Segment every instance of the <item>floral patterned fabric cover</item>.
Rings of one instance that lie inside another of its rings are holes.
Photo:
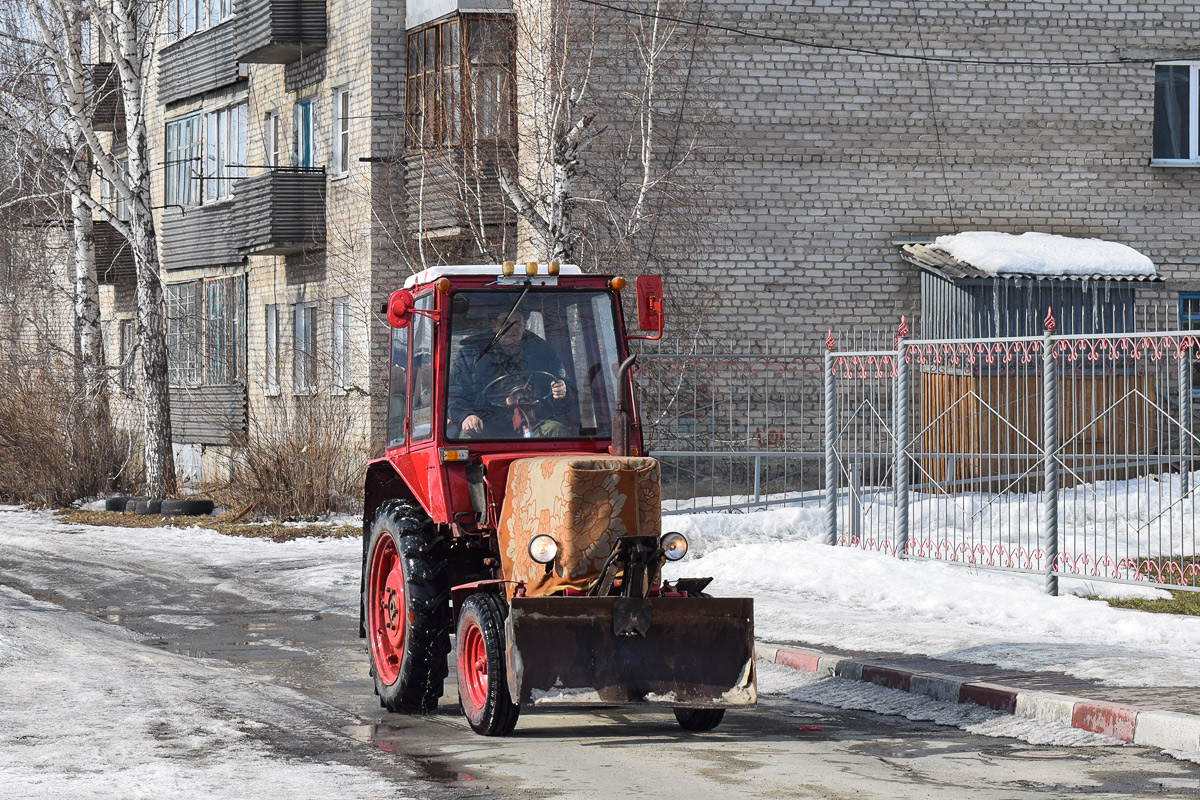
[[[507,490],[499,524],[499,540],[504,573],[510,581],[525,583],[527,597],[545,596],[566,587],[584,590],[597,579],[619,536],[661,534],[661,504],[659,463],[653,458],[604,456],[600,457],[559,456],[521,459],[511,463],[508,475]],[[529,540],[542,533],[550,536],[558,543],[558,554],[550,571],[530,558],[528,551]],[[516,584],[510,583],[507,588],[510,598]]]

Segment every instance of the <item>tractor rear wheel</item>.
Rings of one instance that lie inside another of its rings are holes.
[[[364,606],[372,675],[381,706],[395,712],[428,713],[436,709],[448,672],[451,622],[446,545],[425,513],[412,502],[390,501],[379,507],[373,524],[364,567]]]
[[[481,593],[470,596],[462,605],[457,631],[457,674],[460,703],[465,717],[475,732],[487,736],[506,736],[514,730],[521,710],[510,697],[506,672],[504,622],[505,618],[505,604],[495,595]]]
[[[675,708],[674,713],[680,726],[686,730],[700,732],[708,731],[717,727],[721,722],[726,710],[722,708]]]

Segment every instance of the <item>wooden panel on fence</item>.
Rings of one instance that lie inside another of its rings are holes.
[[[1042,381],[1040,375],[958,375],[922,373],[920,391],[922,415],[918,484],[934,484],[947,491],[1034,491],[1039,487],[1043,421]],[[1059,483],[1064,488],[1099,478],[1124,479],[1146,471],[1150,464],[1140,467],[1120,457],[1143,458],[1157,447],[1157,412],[1154,407],[1155,375],[1060,376],[1058,388],[1059,439],[1062,465]]]

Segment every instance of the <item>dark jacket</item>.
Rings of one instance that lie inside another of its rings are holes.
[[[452,423],[458,425],[469,415],[479,415],[486,425],[502,416],[510,416],[503,409],[490,405],[483,396],[484,389],[497,378],[525,372],[546,372],[567,383],[567,396],[559,401],[549,397],[538,405],[540,418],[557,418],[568,409],[574,389],[558,355],[547,343],[534,333],[526,331],[516,351],[511,355],[504,354],[498,342],[479,359],[480,353],[492,339],[492,333],[480,334],[466,339],[450,369],[447,414]]]

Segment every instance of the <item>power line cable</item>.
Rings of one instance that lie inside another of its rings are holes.
[[[924,61],[922,65],[925,75],[930,107],[929,112],[935,136],[935,140],[942,177],[942,185],[945,189],[946,199],[946,208],[952,226],[957,234],[959,227],[947,170],[945,153],[943,145],[938,117],[938,107],[934,94],[933,81],[930,61]],[[920,14],[914,0],[910,0],[910,5],[917,19],[916,31],[920,50],[924,54],[926,49],[920,23]]]
[[[628,8],[597,0],[575,0],[581,3],[625,14],[698,27],[749,38],[816,49],[910,61],[1003,67],[1075,67],[1120,66],[1135,64],[1156,63],[1154,58],[1122,58],[1069,60],[1001,59],[975,57],[931,56],[927,54],[914,54],[847,45],[829,44],[780,35],[756,32],[728,25],[690,20],[680,17]]]

